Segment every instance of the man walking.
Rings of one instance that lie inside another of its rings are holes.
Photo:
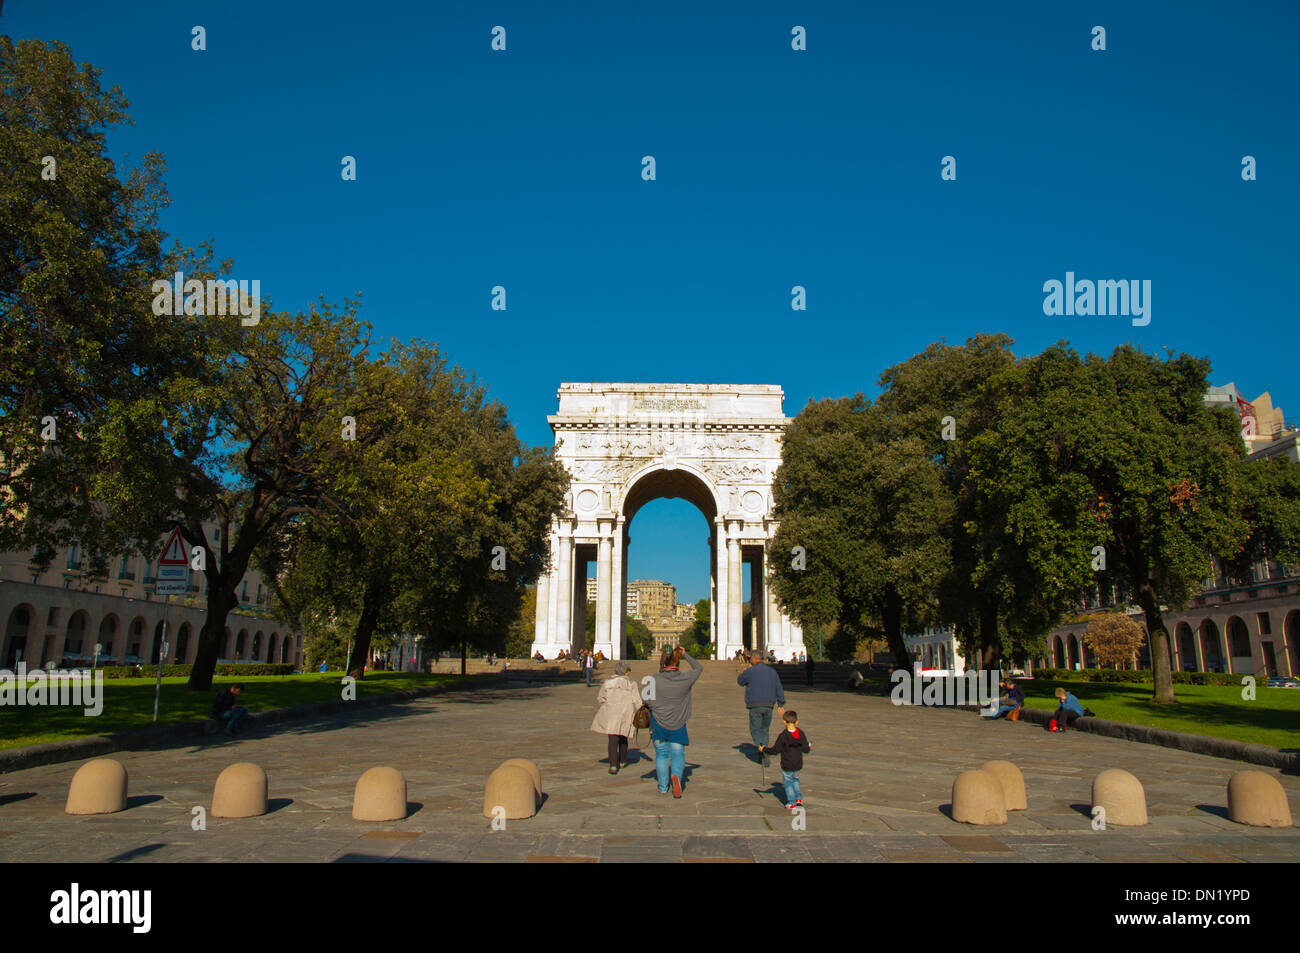
[[[593,678],[595,667],[595,662],[594,655],[588,650],[584,649],[582,663],[585,674],[587,687],[593,686]]]
[[[737,684],[745,687],[745,703],[748,711],[751,739],[759,749],[758,758],[764,766],[770,761],[762,749],[769,745],[773,707],[777,706],[777,714],[783,714],[786,701],[779,676],[775,669],[764,662],[761,653],[756,650],[749,654],[749,667],[739,674]]]

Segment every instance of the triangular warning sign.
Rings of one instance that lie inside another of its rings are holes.
[[[173,566],[180,565],[188,566],[189,562],[186,548],[179,528],[174,528],[163,548],[159,561],[160,566],[169,565]]]

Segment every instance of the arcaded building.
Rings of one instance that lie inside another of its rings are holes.
[[[95,660],[97,643],[99,665],[147,663],[158,661],[166,622],[166,663],[193,663],[206,610],[207,582],[202,571],[189,571],[185,596],[160,597],[154,593],[157,561],[128,557],[118,560],[113,570],[103,576],[90,575],[75,544],[57,551],[47,570],[37,571],[31,551],[0,553],[0,620],[4,620],[3,642],[0,646],[0,668],[13,670],[20,659],[30,668],[89,666]],[[230,613],[219,653],[219,662],[280,662],[302,668],[303,636],[274,616],[270,591],[257,571],[251,569],[240,582],[238,607]],[[219,528],[207,523],[205,530],[214,541]]]

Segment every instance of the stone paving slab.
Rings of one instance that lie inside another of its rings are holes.
[[[788,705],[797,710],[813,745],[801,777],[806,809],[801,830],[784,805],[779,770],[755,762],[735,665],[712,662],[695,690],[684,798],[658,794],[652,752],[645,734],[633,744],[632,764],[614,777],[607,773],[604,737],[588,731],[597,692],[581,684],[487,689],[289,723],[232,740],[221,738],[112,755],[128,769],[131,799],[127,811],[107,816],[71,817],[62,813],[68,783],[80,762],[44,765],[0,775],[0,862],[560,862],[814,862],[1294,862],[1300,855],[1300,831],[1245,828],[1226,819],[1226,782],[1242,763],[1086,733],[1050,734],[1032,725],[984,721],[969,712],[894,706],[884,698],[787,686]],[[1026,776],[1029,806],[1000,827],[982,828],[956,823],[949,817],[951,786],[957,773],[992,759],[1012,760]],[[546,798],[536,816],[495,831],[481,813],[483,785],[490,771],[508,757],[528,757],[540,767]],[[249,819],[206,818],[206,830],[192,830],[193,807],[209,807],[213,782],[222,768],[236,761],[258,762],[270,776],[271,814]],[[1092,777],[1110,766],[1132,771],[1146,785],[1150,825],[1093,832],[1088,806]],[[369,824],[351,820],[351,793],[361,772],[381,762],[399,768],[408,779],[409,814],[404,820]],[[1283,785],[1300,816],[1300,777],[1269,770]],[[996,841],[999,849],[969,849]]]

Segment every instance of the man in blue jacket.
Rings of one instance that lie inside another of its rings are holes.
[[[768,746],[774,705],[778,714],[783,714],[786,701],[779,676],[775,669],[764,662],[760,652],[753,651],[749,653],[750,666],[738,675],[737,683],[745,688],[745,701],[748,711],[751,737],[755,745],[759,748],[758,757],[763,765],[767,765],[770,758],[761,750]]]

